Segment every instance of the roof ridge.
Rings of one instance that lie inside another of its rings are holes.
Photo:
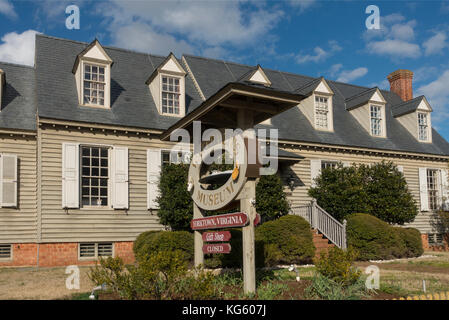
[[[23,64],[20,64],[8,62],[0,61],[0,64],[12,66],[17,67],[27,68],[32,69],[36,69],[34,68],[36,67]]]
[[[366,90],[356,94],[356,95],[351,96],[345,99],[345,101],[349,101],[356,98],[368,93],[370,91],[378,89],[378,88],[376,85],[375,87],[369,88]]]
[[[425,96],[423,95],[419,95],[421,96],[418,96],[412,99],[405,101],[402,102],[402,103],[395,105],[391,106],[394,108],[403,106],[416,101],[416,100],[425,98]]]
[[[155,57],[166,58],[167,56],[160,55],[148,53],[143,52],[129,49],[121,48],[109,45],[102,45],[103,48],[120,51],[132,53],[142,55],[147,55]],[[88,45],[91,43],[87,42],[74,40],[57,37],[51,36],[44,34],[36,34],[36,36],[62,41],[75,43],[78,44]]]

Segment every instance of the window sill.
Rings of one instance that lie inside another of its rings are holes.
[[[104,211],[115,210],[112,207],[98,206],[99,207],[93,206],[89,207],[80,207],[79,210],[88,211]]]
[[[107,106],[96,105],[92,104],[79,104],[80,107],[91,108],[101,109],[110,110],[111,108]]]

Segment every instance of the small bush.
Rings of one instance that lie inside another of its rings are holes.
[[[287,214],[290,208],[283,187],[282,181],[280,177],[276,174],[266,175],[261,176],[257,184],[256,189],[256,208],[257,212],[262,216],[263,221],[267,221],[276,219]]]
[[[332,247],[327,253],[323,252],[321,253],[320,258],[315,261],[315,264],[317,272],[329,279],[344,286],[348,286],[357,282],[361,275],[361,271],[354,267],[353,263],[357,257],[357,252],[351,247],[345,251],[337,247]]]
[[[210,299],[216,297],[216,292],[213,281],[213,276],[209,273],[205,273],[201,269],[197,269],[192,273],[188,271],[187,264],[181,251],[177,250],[164,252],[160,251],[142,257],[136,266],[133,265],[125,266],[120,258],[115,258],[101,259],[100,264],[91,269],[89,276],[92,282],[98,285],[106,284],[107,288],[122,299],[127,299],[131,300],[140,299],[155,299],[159,300],[184,299]]]
[[[312,261],[315,251],[312,234],[310,230],[310,225],[303,217],[289,215],[276,220],[264,223],[256,229],[256,256],[257,264],[268,266],[283,263],[287,264],[308,262]]]
[[[414,257],[422,254],[422,245],[419,231],[402,231],[407,229],[393,227],[377,218],[373,216],[366,214],[357,213],[349,216],[347,219],[347,240],[348,246],[352,246],[358,251],[360,260],[381,260],[397,258]]]
[[[193,260],[194,250],[194,241],[193,234],[185,231],[148,231],[139,235],[134,244],[133,249],[137,260],[151,253],[161,251],[166,252],[180,250],[183,261],[189,262]]]

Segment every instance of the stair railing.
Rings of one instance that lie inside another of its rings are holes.
[[[292,207],[289,214],[301,216],[310,223],[311,227],[318,230],[321,233],[330,241],[338,247],[342,249],[347,249],[346,228],[347,223],[345,219],[342,224],[317,204],[316,200],[312,200],[309,204],[301,206]]]

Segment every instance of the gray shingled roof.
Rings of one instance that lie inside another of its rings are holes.
[[[420,96],[392,107],[392,113],[394,117],[396,117],[404,115],[408,113],[416,111],[422,101],[422,100],[426,98],[422,95],[423,96]]]
[[[177,122],[179,118],[159,115],[149,90],[145,82],[148,78],[166,57],[145,54],[106,46],[104,49],[114,62],[111,71],[111,110],[78,106],[75,79],[71,71],[77,55],[85,49],[88,43],[55,38],[42,35],[36,35],[36,69],[8,64],[0,64],[0,68],[5,69],[7,84],[2,111],[0,115],[0,127],[35,130],[35,124],[36,102],[40,117],[82,122],[165,130]],[[326,132],[315,130],[298,108],[293,108],[272,118],[272,126],[259,125],[258,127],[278,127],[280,139],[304,142],[346,146],[443,155],[449,155],[449,143],[433,129],[433,143],[420,143],[394,118],[393,113],[398,111],[397,106],[405,105],[397,94],[387,91],[380,91],[386,100],[386,116],[387,138],[372,137],[346,109],[346,103],[362,99],[374,89],[331,81],[326,81],[335,94],[333,100],[334,132]],[[244,77],[254,71],[256,67],[224,61],[185,55],[186,60],[201,90],[207,99],[230,82],[246,82]],[[314,85],[316,78],[268,69],[263,70],[272,83],[270,89],[294,93],[299,88],[307,88]],[[189,74],[186,78],[186,105],[188,114],[203,102]]]
[[[111,68],[111,110],[79,106],[74,75],[72,73],[73,64],[78,54],[83,51],[88,44],[84,43],[40,35],[36,35],[36,67],[37,105],[40,117],[65,120],[133,127],[157,129],[166,129],[180,118],[159,115],[149,89],[145,83],[148,78],[166,57],[156,56],[105,46],[104,49],[114,62]],[[186,104],[187,112],[190,112],[202,102],[191,78],[186,76]]]
[[[0,118],[0,128],[9,129],[31,130],[32,131],[36,130],[36,109],[34,99],[35,99],[34,80],[34,68],[31,67],[0,62],[0,68],[5,72],[6,82],[2,96]]]
[[[279,138],[285,140],[345,146],[424,153],[443,155],[449,155],[449,143],[433,129],[433,143],[420,143],[392,116],[392,106],[404,103],[398,95],[389,91],[380,90],[386,101],[386,116],[387,138],[374,137],[370,135],[346,109],[346,99],[352,98],[356,100],[363,99],[371,90],[374,94],[374,88],[368,88],[326,80],[334,94],[333,99],[333,114],[334,132],[316,131],[303,113],[297,108],[290,109],[272,118],[271,126],[263,125],[258,125],[260,128],[279,128]],[[253,67],[217,60],[208,59],[189,55],[184,56],[200,87],[207,98],[214,93],[228,82],[239,78]],[[299,88],[313,87],[316,78],[308,77],[274,70],[264,69],[265,73],[272,83],[271,87],[279,90],[292,92]]]
[[[368,89],[367,90],[354,96],[350,97],[345,100],[346,105],[346,109],[349,110],[353,109],[366,103],[367,103],[378,89],[379,88],[376,87]]]

